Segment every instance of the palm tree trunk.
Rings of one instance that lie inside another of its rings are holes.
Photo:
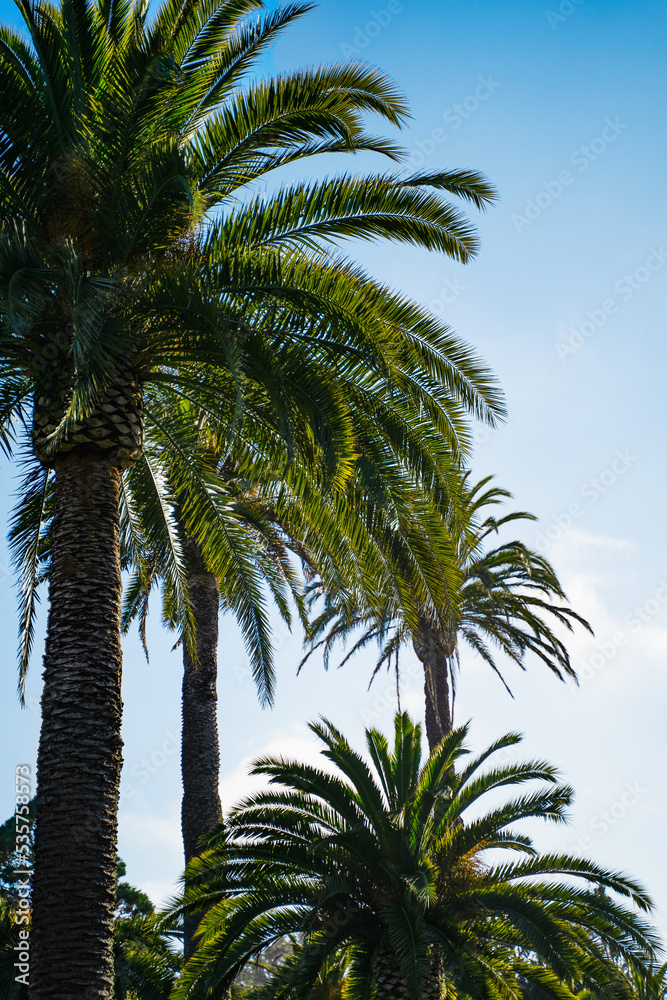
[[[424,667],[425,683],[424,687],[426,708],[426,729],[429,749],[433,750],[444,737],[452,731],[453,724],[450,701],[448,660],[454,651],[453,643],[427,621],[422,619],[419,626],[419,631],[413,642],[415,652]]]
[[[121,583],[119,541],[118,468],[111,458],[77,449],[55,461],[56,479],[49,595],[50,602],[44,664],[41,735],[39,743],[30,989],[31,1000],[109,1000],[113,994],[112,936],[116,895],[116,829],[121,760],[121,660],[120,627]]]
[[[219,778],[219,749],[217,723],[217,696],[216,692],[219,592],[217,578],[212,573],[201,571],[188,574],[188,591],[193,613],[196,632],[196,663],[184,645],[184,670],[182,696],[182,772],[183,788],[182,811],[182,830],[185,859],[186,863],[199,852],[202,835],[210,831],[223,818],[218,788]],[[200,918],[196,915],[190,915],[184,921],[184,953],[186,960],[194,950],[193,937]],[[186,558],[196,544],[190,538],[186,544]]]

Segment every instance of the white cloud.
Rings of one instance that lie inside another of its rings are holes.
[[[273,733],[268,741],[242,760],[237,767],[223,775],[220,782],[220,794],[224,813],[239,803],[242,799],[267,786],[267,780],[261,776],[249,774],[251,766],[257,758],[266,756],[279,757],[306,763],[324,770],[332,770],[333,766],[319,751],[319,741],[307,729],[305,724],[299,723],[280,733]]]

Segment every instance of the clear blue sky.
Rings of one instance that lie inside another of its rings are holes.
[[[483,248],[478,261],[465,268],[417,251],[393,248],[350,248],[373,271],[439,311],[460,334],[476,345],[502,380],[511,416],[503,430],[479,433],[474,471],[493,474],[515,494],[517,506],[541,517],[522,537],[553,558],[576,609],[592,620],[597,638],[575,637],[571,650],[584,679],[580,690],[561,685],[533,662],[525,676],[512,669],[514,701],[481,663],[464,654],[456,710],[458,722],[473,717],[473,739],[478,745],[516,727],[526,734],[526,750],[557,763],[578,791],[570,828],[537,834],[544,846],[580,847],[605,864],[625,869],[645,880],[660,906],[658,925],[667,930],[667,874],[662,848],[666,815],[667,547],[660,497],[665,495],[665,299],[667,251],[665,100],[667,93],[665,7],[654,0],[561,0],[459,0],[455,2],[371,3],[325,0],[273,50],[269,63],[274,70],[359,55],[393,75],[410,98],[414,118],[403,138],[418,165],[481,168],[499,187],[501,204],[479,220]],[[373,653],[327,675],[315,661],[295,679],[301,639],[285,636],[280,639],[278,696],[273,712],[259,711],[235,625],[222,622],[219,685],[224,798],[229,803],[245,789],[244,760],[268,748],[313,753],[304,721],[324,712],[357,741],[367,720],[388,728],[395,705],[392,680],[382,675],[366,693]],[[134,639],[127,643],[125,662],[125,781],[120,820],[120,849],[131,879],[159,898],[168,893],[180,870],[178,754],[180,661],[155,621],[151,637],[151,662],[147,666]],[[14,597],[9,573],[0,571],[3,656],[0,809],[11,812],[14,764],[34,759],[38,727],[36,712],[16,708]],[[402,698],[409,707],[422,711],[418,677],[407,653]],[[29,682],[33,706],[39,698],[39,656]],[[0,503],[12,489],[11,471],[4,470]],[[11,8],[1,0],[2,16],[15,19]]]

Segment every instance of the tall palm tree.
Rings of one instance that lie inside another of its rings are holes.
[[[260,758],[252,771],[269,779],[270,787],[241,802],[212,839],[210,849],[190,864],[185,898],[174,912],[207,906],[199,945],[174,990],[175,1000],[221,994],[251,958],[285,934],[297,934],[304,946],[297,962],[285,964],[277,975],[277,995],[302,998],[311,991],[325,963],[345,947],[350,955],[344,995],[352,1000],[370,996],[411,998],[440,996],[442,987],[470,998],[522,997],[522,983],[533,983],[560,1000],[571,1000],[574,988],[590,988],[608,996],[624,996],[623,976],[604,951],[612,947],[629,961],[652,953],[656,939],[642,916],[620,901],[624,897],[645,913],[651,908],[646,892],[630,878],[579,858],[539,853],[517,824],[532,817],[558,823],[565,820],[573,789],[558,783],[557,772],[543,761],[494,766],[493,755],[521,740],[511,733],[467,761],[466,728],[453,732],[422,762],[421,728],[397,713],[393,748],[378,730],[366,731],[367,762],[328,721],[311,726],[329,763],[326,769],[284,759]],[[514,796],[498,803],[497,790],[507,786]]]
[[[233,612],[243,628],[261,694],[271,698],[273,687],[273,665],[270,628],[261,584],[267,583],[286,622],[291,622],[286,590],[299,598],[298,587],[282,540],[263,514],[261,507],[240,480],[238,469],[232,473],[228,457],[223,469],[218,469],[219,453],[209,452],[211,495],[217,502],[199,512],[190,532],[181,518],[178,523],[186,587],[194,624],[195,640],[194,650],[184,641],[187,619],[171,622],[180,631],[183,654],[181,767],[183,787],[181,822],[185,863],[200,851],[202,836],[216,826],[222,817],[219,789],[219,741],[217,719],[217,648],[219,607]],[[126,595],[123,620],[124,630],[138,617],[146,651],[145,631],[150,591],[162,574],[157,555],[148,544],[134,551],[134,574]],[[239,571],[235,573],[230,587],[230,573],[213,572],[208,566],[219,566],[219,534],[232,538]],[[183,937],[185,958],[189,956],[198,918],[191,916],[184,920]],[[133,513],[137,522],[150,525],[150,510],[146,511],[134,499]],[[188,496],[182,496],[180,505],[176,491],[176,512],[187,506]],[[239,581],[246,582],[246,593],[239,599]],[[195,452],[202,441],[192,440],[191,451]],[[151,537],[150,527],[143,532],[147,540]]]
[[[116,918],[113,945],[114,965],[114,987],[113,1000],[168,1000],[181,965],[180,955],[171,948],[169,938],[158,929],[154,915],[137,913],[130,916]],[[30,925],[16,924],[15,914],[9,901],[0,894],[0,1000],[27,1000],[30,961],[19,962],[20,947],[25,941],[19,937],[20,930],[30,930]],[[17,968],[17,964],[25,967],[27,971]]]
[[[241,534],[225,517],[226,496],[220,490],[205,450],[192,448],[192,426],[200,422],[200,415],[211,417],[200,403],[198,411],[177,401],[172,393],[155,390],[145,402],[149,441],[139,462],[121,476],[121,538],[127,551],[133,549],[134,565],[148,547],[161,574],[168,579],[168,605],[178,596],[179,564],[183,569],[185,589],[212,585],[214,595],[218,578],[225,580],[224,596],[230,607],[247,616],[245,624],[261,653],[260,660],[266,667],[268,642],[264,619],[252,604],[257,589],[251,553],[240,551]],[[199,800],[205,795],[213,806],[208,814],[197,801],[183,809],[189,857],[201,833],[210,827],[217,817],[217,761],[212,673],[193,669],[193,657],[186,645],[185,689],[194,693],[195,714],[207,724],[187,730],[194,738],[195,752],[186,746],[184,760],[189,759],[191,767],[184,767]],[[14,528],[13,536],[30,571],[37,566],[34,557],[40,548],[40,519],[50,516],[52,505],[48,476],[38,473]],[[155,490],[161,477],[167,483],[171,477],[186,490],[188,500],[183,509],[190,526],[187,545],[179,545],[174,519],[169,514],[169,498]],[[192,546],[195,535],[206,540],[209,559],[217,574],[182,559],[182,553]],[[393,445],[398,455],[415,453],[422,465],[430,460],[422,427],[423,440],[416,450],[410,432],[402,443],[401,434],[393,433]],[[382,403],[381,391],[373,402],[374,431],[378,445],[386,436],[381,433],[385,421],[395,420],[388,405]],[[352,378],[345,393],[346,405],[355,404],[358,393],[354,383],[354,371],[348,369],[337,382],[339,391]],[[273,438],[264,443],[264,464],[276,459],[276,441],[280,428],[274,417]],[[206,610],[214,630],[217,626],[217,601],[215,597]],[[142,531],[137,530],[142,519],[137,516],[138,506],[149,507],[153,518],[144,518]],[[26,610],[34,606],[34,589],[28,586]],[[209,770],[202,769],[197,748],[203,748]],[[256,464],[258,443],[254,443],[252,456],[244,461]],[[254,403],[250,412],[257,422],[260,411]],[[224,414],[217,412],[221,421],[230,405],[227,398]],[[205,626],[197,631],[204,640],[206,636]],[[284,560],[281,569],[284,576],[288,564]],[[296,427],[297,410],[290,421]],[[364,440],[358,430],[354,441]],[[328,371],[335,371],[335,356]],[[35,529],[35,511],[40,515]]]
[[[423,604],[416,625],[403,616],[394,592],[389,592],[380,613],[373,608],[341,606],[335,592],[317,583],[310,594],[313,602],[323,596],[325,604],[311,625],[311,653],[322,645],[327,656],[335,643],[361,628],[361,633],[345,659],[374,639],[382,648],[376,671],[406,644],[411,644],[424,669],[426,730],[431,749],[453,728],[453,697],[460,646],[465,643],[481,656],[510,691],[496,660],[494,647],[523,669],[528,652],[534,654],[560,679],[576,676],[565,644],[554,629],[554,623],[571,632],[576,623],[591,631],[590,625],[581,616],[561,602],[567,599],[552,565],[517,539],[488,548],[488,540],[506,525],[518,521],[535,520],[532,514],[516,511],[498,518],[484,511],[512,497],[510,493],[492,484],[489,476],[472,485],[467,471],[462,478],[459,509],[446,513],[444,518],[451,536],[455,559],[460,575],[457,590],[443,608]],[[404,587],[413,587],[416,579],[413,568],[403,565]]]
[[[342,303],[318,288],[351,271],[338,262],[308,266],[293,250],[296,221],[315,244],[340,235],[394,238],[469,259],[477,244],[466,219],[427,187],[450,190],[483,205],[490,192],[481,178],[464,172],[396,178],[387,175],[294,185],[267,199],[245,200],[199,234],[196,227],[240,187],[301,156],[358,147],[398,155],[392,143],[367,135],[360,119],[368,110],[400,124],[406,107],[393,86],[377,72],[353,65],[292,74],[243,88],[241,82],[258,51],[305,9],[295,4],[246,23],[256,2],[165,3],[149,17],[146,5],[120,0],[63,0],[60,7],[18,0],[24,34],[3,26],[0,38],[0,290],[2,393],[0,408],[5,446],[12,450],[17,422],[30,424],[32,453],[42,467],[30,475],[30,504],[44,505],[50,489],[53,515],[42,729],[40,738],[32,980],[35,998],[61,997],[74,991],[109,998],[113,984],[112,953],[116,813],[121,759],[120,538],[125,529],[118,510],[124,472],[156,496],[156,465],[144,448],[147,418],[158,419],[163,396],[192,397],[204,411],[229,400],[229,380],[243,382],[243,362],[256,370],[278,342],[260,336],[288,300],[308,298],[315,346],[320,341],[315,315],[339,332],[346,326]],[[441,367],[431,365],[444,335],[411,328],[409,337],[385,326],[373,344],[348,320],[348,350],[356,336],[359,360],[375,353],[383,372],[416,356],[424,375],[419,391],[437,396]],[[295,406],[341,418],[337,399],[306,388]],[[483,410],[494,406],[493,390],[474,367],[464,395]],[[263,253],[246,255],[226,246],[231,235],[234,248],[252,233],[258,233]],[[256,314],[251,333],[238,305],[255,291]],[[74,814],[80,832],[75,853],[67,831]],[[184,590],[178,562],[172,559],[173,588]],[[305,355],[291,344],[296,362]]]
[[[169,936],[163,933],[158,926],[152,902],[145,893],[120,879],[126,872],[124,863],[118,858],[113,950],[114,960],[114,1000],[167,1000],[182,964],[181,956],[171,948]],[[16,821],[13,815],[0,828],[0,1000],[26,1000],[29,990],[31,912],[18,904],[20,899],[31,901],[18,888],[25,877],[17,867],[16,838]],[[35,811],[32,799],[27,817],[27,842],[30,852],[34,843]],[[25,960],[20,946],[26,950]],[[20,865],[26,864],[24,855]]]
[[[209,450],[211,482],[208,491],[219,498],[216,507],[198,508],[191,535],[181,526],[187,586],[195,620],[197,659],[184,645],[182,774],[183,780],[182,825],[186,864],[199,850],[201,837],[221,819],[216,701],[218,604],[235,613],[243,628],[260,697],[270,703],[273,695],[274,675],[272,650],[258,575],[267,586],[286,624],[291,625],[289,596],[302,608],[302,592],[289,555],[293,552],[311,574],[335,573],[338,578],[349,577],[349,563],[354,562],[355,584],[360,577],[368,587],[386,567],[373,561],[367,537],[359,532],[359,508],[346,509],[334,487],[298,452],[278,463],[286,472],[277,480],[275,468],[265,469],[255,440],[250,457],[237,448],[223,460],[218,450]],[[138,616],[143,636],[151,587],[160,576],[159,561],[148,543],[135,546],[135,557],[139,563],[129,587],[124,612],[124,628]],[[377,480],[385,479],[381,505],[384,518],[393,521],[397,507],[408,502],[409,462],[415,455],[406,455],[392,468],[387,457],[375,471]],[[229,574],[216,574],[208,567],[221,564],[216,551],[219,534],[235,537],[242,571],[233,578],[247,580],[246,600],[240,601],[229,590]],[[206,427],[200,425],[200,437],[192,430],[199,422],[189,419],[191,443],[188,454],[210,445]],[[372,466],[373,442],[365,442],[361,420],[355,439],[366,459],[366,471]],[[432,537],[427,555],[443,562],[447,555]],[[190,917],[185,920],[185,952],[189,954],[195,920]],[[149,513],[136,503],[131,519],[140,524]],[[375,448],[383,441],[382,424],[375,420],[373,430]],[[193,480],[188,476],[188,488],[176,508],[186,509]],[[419,566],[425,581],[430,577],[423,557]],[[400,451],[400,437],[384,442]],[[422,521],[427,507],[427,496],[421,496]],[[354,475],[357,492],[362,492],[359,474]],[[275,464],[276,450],[274,441],[270,450]],[[153,533],[148,527],[143,536],[150,538]],[[174,480],[179,481],[178,471],[172,468]],[[176,623],[182,632],[186,622]],[[357,414],[364,412],[360,402]]]

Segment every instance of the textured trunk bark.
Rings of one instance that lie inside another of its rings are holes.
[[[223,818],[218,790],[219,774],[219,751],[217,721],[217,696],[216,692],[219,592],[217,581],[212,573],[198,572],[188,574],[188,591],[193,610],[196,633],[197,664],[184,648],[184,670],[182,700],[182,772],[183,788],[182,811],[182,830],[185,859],[186,863],[199,852],[201,836],[211,830]],[[197,915],[191,915],[184,922],[184,952],[186,960],[194,949],[193,938],[199,919]],[[190,540],[186,546],[186,557],[194,544]]]
[[[78,450],[54,461],[56,476],[48,624],[44,661],[44,683],[38,765],[30,1000],[109,1000],[113,994],[114,977],[112,943],[116,888],[116,823],[121,762],[121,666],[120,621],[121,585],[119,549],[118,469],[113,461],[99,454],[82,454]]]
[[[452,731],[453,725],[450,700],[448,659],[454,653],[454,643],[426,621],[421,621],[418,634],[413,643],[414,649],[424,668],[425,683],[424,687],[426,708],[425,713],[427,737],[430,751],[434,749],[443,738]]]
[[[374,974],[377,1000],[414,1000],[407,988],[401,972],[399,963],[395,955],[387,949],[382,949],[376,953],[374,964]],[[432,955],[430,963],[430,971],[421,993],[421,1000],[440,1000],[443,987],[443,979],[441,971],[441,963],[436,955]]]

